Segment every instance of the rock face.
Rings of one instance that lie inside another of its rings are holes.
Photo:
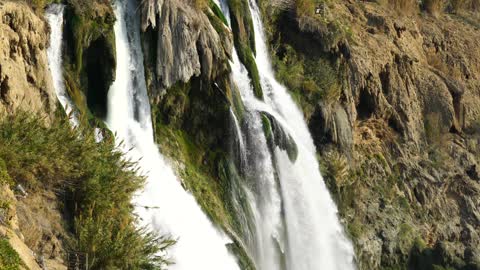
[[[438,18],[392,16],[377,5],[362,5],[363,10],[354,5],[348,6],[354,28],[354,39],[363,41],[350,46],[351,58],[347,60],[349,67],[349,90],[345,91],[344,106],[354,127],[355,159],[361,164],[371,157],[375,157],[365,169],[366,175],[359,178],[354,186],[373,189],[386,185],[381,183],[386,181],[395,188],[386,187],[381,197],[371,190],[354,193],[356,202],[345,213],[354,221],[372,224],[373,228],[364,227],[357,242],[363,269],[368,269],[407,264],[414,269],[430,269],[435,265],[460,269],[478,269],[480,257],[480,184],[475,177],[478,165],[478,135],[480,74],[480,48],[477,41],[480,37],[478,28],[463,21],[462,17],[445,15]],[[366,146],[364,142],[372,142],[372,146]],[[373,248],[381,243],[381,250]]]
[[[149,85],[153,85],[152,89],[159,93],[170,87],[178,81],[187,82],[193,76],[201,76],[211,81],[228,68],[227,60],[232,48],[232,38],[221,22],[212,24],[205,13],[191,6],[184,1],[172,0],[149,0],[143,2],[142,11],[142,29],[151,40],[143,43],[147,46],[147,59],[153,57],[154,61],[151,71]]]
[[[70,96],[76,105],[78,110],[83,118],[89,118],[91,114],[101,119],[105,119],[107,112],[107,94],[111,84],[115,80],[116,56],[116,47],[113,27],[115,22],[115,17],[112,6],[108,2],[102,1],[69,1],[66,7],[65,19],[64,38],[65,47],[64,58],[65,78],[66,88]]]
[[[478,175],[480,103],[480,49],[480,19],[477,14],[467,11],[454,14],[442,14],[435,18],[425,13],[405,15],[373,1],[332,1],[321,14],[302,17],[290,9],[276,12],[279,20],[273,22],[274,32],[299,55],[307,59],[326,59],[336,66],[341,80],[342,91],[337,101],[330,105],[320,98],[312,114],[306,113],[313,136],[326,166],[325,177],[337,201],[342,218],[355,245],[360,269],[435,269],[439,267],[457,269],[480,269],[480,184]],[[331,152],[343,153],[349,161],[346,168],[335,168],[335,164],[341,164]],[[339,179],[339,173],[349,170],[347,181]],[[265,22],[271,23],[269,10],[264,8]],[[278,52],[277,57],[282,57],[283,51]]]
[[[0,1],[0,112],[0,116],[9,113],[14,113],[19,110],[38,112],[43,115],[51,117],[56,107],[56,98],[49,70],[46,52],[48,39],[48,25],[40,18],[25,4],[19,3],[16,1]]]

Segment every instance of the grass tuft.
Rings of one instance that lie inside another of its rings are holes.
[[[90,264],[88,269],[161,269],[169,263],[167,258],[157,254],[172,245],[173,241],[153,234],[144,228],[138,227],[137,217],[133,215],[133,206],[131,202],[133,195],[144,183],[144,178],[138,175],[135,163],[125,159],[122,153],[116,148],[112,138],[106,138],[100,143],[96,143],[93,130],[88,128],[71,129],[68,119],[60,117],[49,126],[45,125],[43,119],[24,113],[19,113],[15,116],[8,116],[0,120],[0,160],[4,161],[7,172],[15,183],[20,183],[31,193],[47,189],[66,195],[65,210],[74,219],[70,221],[75,240],[71,249],[88,254]]]

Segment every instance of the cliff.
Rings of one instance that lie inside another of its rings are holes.
[[[48,25],[40,18],[25,4],[7,1],[0,1],[0,32],[2,37],[0,41],[0,115],[4,115],[7,113],[14,113],[20,110],[28,110],[39,113],[47,117],[52,117],[56,107],[56,98],[48,66],[47,59],[46,49],[48,45]]]
[[[425,3],[421,9],[414,0],[407,7],[391,1],[287,1],[259,0],[277,79],[287,87],[304,114],[315,142],[325,180],[338,205],[341,221],[355,246],[359,269],[480,269],[480,45],[480,17],[477,9],[455,9],[453,5],[434,13]],[[129,250],[109,248],[111,243],[127,239],[119,231],[137,238],[130,202],[133,193],[143,181],[134,177],[123,166],[109,136],[98,146],[91,135],[80,139],[56,113],[57,103],[47,62],[48,30],[40,9],[35,11],[21,1],[0,1],[0,118],[6,131],[0,134],[0,241],[7,239],[25,266],[31,269],[39,269],[39,255],[48,256],[46,263],[49,269],[63,269],[68,247],[101,257],[92,268],[125,267],[117,258],[126,258]],[[157,143],[183,180],[183,187],[192,193],[212,221],[226,232],[234,242],[228,245],[239,259],[242,269],[255,269],[241,238],[242,226],[231,197],[237,176],[232,138],[232,113],[241,120],[244,109],[230,74],[231,51],[234,45],[247,70],[256,96],[263,98],[255,57],[255,43],[252,21],[246,0],[232,0],[228,2],[232,20],[230,26],[214,1],[148,0],[139,2],[145,72]],[[66,88],[82,117],[82,126],[100,126],[106,115],[108,90],[115,77],[114,11],[108,1],[71,1],[67,1],[64,48]],[[271,147],[278,145],[288,150],[290,159],[295,161],[297,153],[291,139],[267,113],[262,113],[268,132],[279,132],[281,141],[269,141]],[[46,120],[46,125],[30,122],[23,126],[11,120],[29,111]],[[13,192],[14,184],[21,183],[31,194],[26,199]],[[17,155],[22,146],[24,136],[36,145]],[[138,248],[138,258],[152,259]],[[109,196],[120,186],[122,196]],[[95,246],[101,237],[102,254]],[[108,181],[100,181],[97,175],[103,175]],[[74,200],[65,202],[65,193]],[[3,241],[0,248],[10,251]]]
[[[479,268],[480,186],[478,174],[478,138],[480,69],[478,41],[480,37],[478,13],[466,10],[448,14],[442,12],[435,16],[413,6],[413,11],[399,9],[387,3],[347,1],[329,1],[317,6],[301,1],[304,5],[263,1],[264,19],[268,26],[278,77],[289,87],[304,111],[321,157],[327,182],[337,201],[342,219],[355,245],[360,269],[436,269],[440,267],[458,269],[475,269]],[[308,66],[317,66],[320,62],[324,67],[313,70]],[[320,13],[314,14],[315,7],[320,7]],[[302,81],[296,85],[295,75]]]

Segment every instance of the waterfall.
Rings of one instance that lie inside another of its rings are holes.
[[[54,89],[56,93],[57,98],[67,114],[71,116],[71,122],[73,126],[78,126],[78,118],[73,110],[74,106],[66,92],[63,76],[62,55],[63,29],[64,5],[58,4],[52,4],[47,8],[45,16],[50,27],[50,45],[47,49],[47,56],[53,82]]]
[[[276,81],[270,62],[259,10],[255,0],[250,0],[249,4],[254,26],[257,53],[255,58],[261,79],[261,83],[264,93],[264,101],[257,99],[254,95],[246,69],[240,62],[234,50],[232,60],[232,77],[240,92],[246,111],[244,119],[246,128],[244,128],[248,158],[245,171],[247,193],[251,194],[250,205],[252,209],[255,227],[255,243],[249,243],[257,268],[261,270],[306,270],[319,269],[344,270],[355,269],[353,247],[345,236],[337,215],[337,210],[320,173],[315,147],[302,113],[290,97],[285,87]],[[262,116],[265,112],[272,116],[293,139],[298,149],[296,161],[291,161],[286,151],[279,148],[269,149],[262,125]],[[224,14],[228,14],[224,3],[221,4]]]
[[[116,79],[111,88],[108,95],[108,109],[107,124],[110,129],[116,133],[118,138],[124,141],[123,147],[128,158],[139,161],[139,165],[147,180],[144,190],[135,198],[136,211],[143,223],[158,233],[170,235],[179,241],[170,250],[170,255],[175,263],[169,269],[190,270],[194,269],[207,270],[222,270],[239,269],[234,257],[230,255],[225,245],[230,240],[217,230],[202,211],[192,195],[184,190],[181,186],[171,167],[167,164],[154,141],[150,112],[150,108],[144,79],[143,58],[140,42],[140,28],[136,0],[119,0],[114,3],[117,20],[114,27],[117,51],[117,64]]]

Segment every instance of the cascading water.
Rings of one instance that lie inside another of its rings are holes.
[[[108,111],[107,124],[112,131],[116,132],[118,138],[123,140],[126,155],[133,160],[139,160],[139,166],[148,179],[143,192],[135,200],[136,210],[143,223],[158,233],[170,235],[178,240],[171,250],[171,256],[175,263],[170,269],[190,270],[195,269],[209,270],[214,269],[223,270],[238,269],[235,258],[229,254],[225,245],[228,239],[217,230],[202,211],[191,194],[186,192],[181,186],[173,171],[166,163],[154,141],[150,112],[150,108],[144,79],[143,58],[140,42],[140,29],[138,17],[135,13],[138,3],[134,0],[119,0],[114,3],[117,20],[114,27],[116,37],[117,57],[117,68],[116,79],[109,92],[108,99]]]
[[[235,187],[244,190],[251,209],[254,228],[247,242],[259,270],[271,270],[354,269],[352,247],[343,235],[342,230],[336,216],[336,208],[322,180],[315,155],[315,148],[302,115],[283,87],[275,80],[269,60],[259,12],[255,2],[250,2],[256,37],[257,65],[260,71],[265,98],[265,102],[255,99],[247,73],[234,51],[232,67],[233,76],[247,110],[243,118],[245,125],[244,134],[234,114],[232,116],[239,141],[243,170],[248,183]],[[235,261],[225,248],[226,238],[216,230],[196,203],[192,195],[183,190],[172,170],[166,163],[154,143],[149,104],[144,79],[138,21],[133,0],[126,0],[115,3],[117,19],[115,26],[117,49],[117,78],[109,93],[109,110],[107,124],[124,142],[123,146],[129,159],[139,160],[139,165],[148,178],[145,190],[135,199],[136,209],[144,224],[162,234],[169,234],[179,239],[172,251],[172,258],[176,263],[171,269],[239,269]],[[57,96],[67,113],[73,112],[73,105],[66,94],[63,81],[61,52],[62,42],[63,5],[52,5],[48,8],[46,16],[51,28],[51,40],[47,53]],[[286,152],[277,147],[270,153],[262,125],[261,112],[267,112],[274,117],[293,138],[298,148],[298,156],[295,162],[291,161]],[[228,21],[230,21],[226,3],[220,2]]]
[[[246,144],[248,156],[246,173],[245,177],[250,184],[244,185],[251,197],[250,201],[255,225],[255,243],[249,243],[258,269],[265,270],[285,269],[290,270],[304,270],[321,269],[344,270],[355,269],[353,247],[343,234],[343,230],[338,220],[336,207],[324,183],[320,173],[314,145],[302,114],[283,86],[275,80],[268,54],[259,10],[255,0],[250,0],[249,5],[254,25],[256,45],[256,62],[260,75],[265,101],[258,100],[253,94],[247,72],[241,64],[235,51],[233,53],[232,76],[239,90],[246,109],[245,122]],[[272,116],[291,136],[297,146],[298,154],[295,161],[291,161],[287,152],[277,147],[269,151],[262,124],[262,115],[265,111]],[[228,15],[225,4],[221,4],[224,14]]]
[[[50,35],[50,45],[47,51],[47,56],[56,95],[60,103],[63,107],[67,115],[71,115],[71,122],[73,126],[78,126],[78,121],[74,111],[73,112],[74,106],[70,100],[66,92],[63,77],[62,55],[63,29],[64,5],[58,4],[51,4],[46,11],[46,18],[49,24],[51,30]]]
[[[194,269],[209,270],[235,270],[239,269],[233,256],[229,254],[225,245],[229,239],[217,231],[196,203],[194,197],[182,189],[178,180],[159,152],[157,146],[154,142],[149,103],[144,80],[143,57],[141,50],[138,19],[135,15],[136,8],[133,0],[116,1],[115,8],[117,19],[115,26],[117,53],[117,70],[116,79],[109,92],[109,96],[107,124],[111,130],[115,132],[118,138],[124,141],[122,146],[128,158],[139,161],[139,166],[148,179],[143,192],[135,199],[136,211],[141,218],[144,225],[161,234],[170,235],[178,240],[171,250],[171,258],[175,263],[169,269],[188,270]],[[46,16],[51,28],[51,35],[50,46],[47,53],[52,76],[57,96],[67,113],[71,113],[74,107],[65,91],[62,73],[62,31],[64,6],[53,4],[47,9]],[[74,126],[78,124],[74,117]]]

